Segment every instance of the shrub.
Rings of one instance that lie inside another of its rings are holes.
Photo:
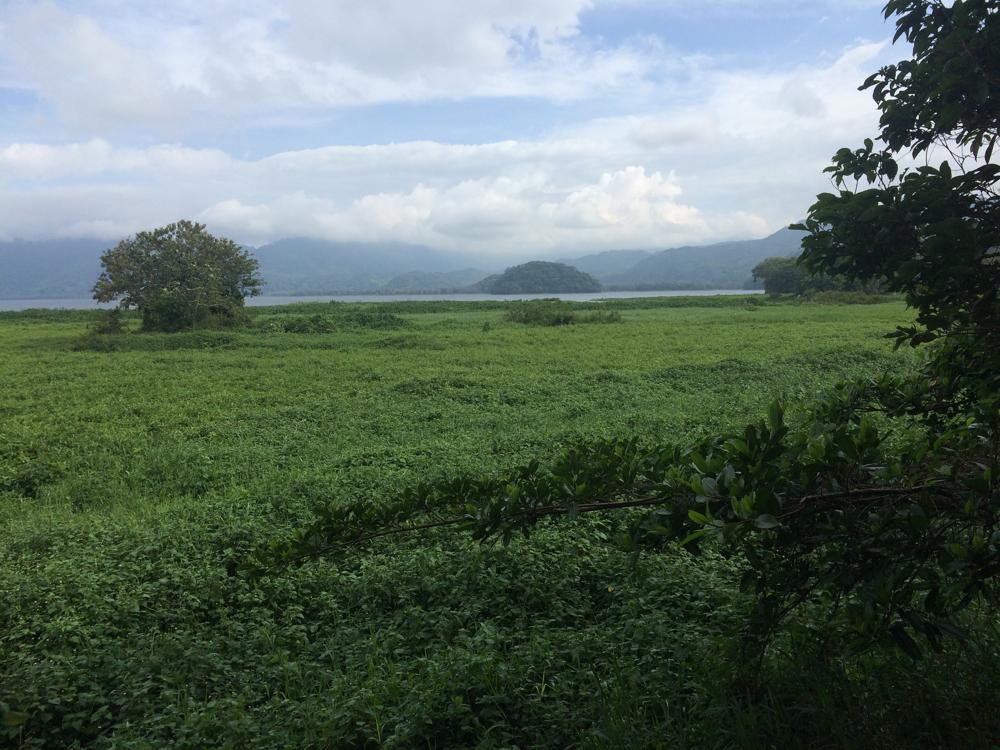
[[[578,322],[585,323],[618,323],[622,321],[622,317],[619,311],[613,310],[598,310],[589,313],[581,317]]]
[[[573,324],[576,320],[572,307],[568,302],[552,299],[514,303],[506,313],[504,318],[508,321],[522,324],[552,326]]]
[[[118,334],[122,332],[123,325],[122,316],[122,312],[118,307],[114,309],[103,311],[95,322],[92,329],[95,334]]]
[[[361,310],[339,314],[337,318],[338,323],[347,326],[371,329],[394,329],[404,327],[409,324],[405,319],[385,310]]]
[[[332,332],[335,328],[333,321],[328,317],[317,314],[310,316],[299,316],[287,318],[281,322],[281,330],[287,333],[300,333],[304,334],[313,333],[327,333]]]

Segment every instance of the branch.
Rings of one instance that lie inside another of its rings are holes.
[[[353,538],[335,542],[306,551],[289,558],[291,562],[321,555],[336,549],[357,546],[382,538],[476,522],[476,518],[466,515],[445,518],[422,523],[395,526],[361,534]],[[509,519],[526,519],[532,522],[547,517],[556,517],[572,513],[581,514],[636,508],[653,507],[666,504],[676,498],[658,496],[614,501],[585,503],[574,507],[565,505],[537,507],[512,514]],[[833,493],[806,495],[801,497],[794,508],[778,516],[779,520],[788,518],[804,510],[813,509],[818,505],[840,500],[849,500],[853,501],[907,495],[931,489],[941,489],[941,484],[929,484],[912,487],[898,488],[873,488]]]

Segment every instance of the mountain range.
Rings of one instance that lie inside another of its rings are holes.
[[[250,249],[259,262],[266,295],[315,295],[357,292],[422,292],[473,290],[477,282],[504,270],[507,264],[494,257],[479,257],[407,243],[341,242],[292,237]],[[599,280],[606,289],[729,289],[759,286],[752,281],[752,268],[766,257],[795,255],[799,250],[800,233],[785,228],[765,238],[668,249],[660,251],[620,250],[558,259]],[[0,299],[87,297],[100,271],[100,254],[114,243],[89,239],[0,242]]]

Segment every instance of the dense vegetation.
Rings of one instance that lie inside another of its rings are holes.
[[[885,16],[896,16],[897,35],[912,45],[912,58],[886,67],[865,81],[882,113],[878,149],[871,138],[860,149],[841,148],[829,169],[838,192],[821,194],[796,230],[805,231],[801,264],[808,272],[903,293],[916,314],[916,325],[899,326],[892,338],[915,347],[935,341],[918,370],[847,382],[812,406],[803,424],[790,425],[779,402],[772,403],[766,420],[697,441],[646,444],[635,438],[575,442],[544,461],[535,459],[498,476],[458,475],[412,488],[384,507],[332,506],[276,550],[276,559],[290,561],[337,554],[386,537],[445,527],[468,529],[481,541],[529,536],[542,520],[628,510],[643,513],[615,538],[624,549],[673,549],[671,541],[693,550],[727,550],[746,565],[740,586],[750,597],[733,691],[763,691],[766,663],[805,611],[825,613],[811,655],[817,666],[891,643],[912,658],[947,650],[949,638],[988,644],[1000,591],[1000,286],[1000,167],[990,160],[1000,133],[1000,4],[993,0],[889,0]],[[937,166],[906,167],[906,161],[933,148],[950,157]]]
[[[481,547],[464,536],[442,533],[359,548],[347,558],[319,560],[250,578],[239,570],[272,542],[282,542],[332,504],[383,501],[428,477],[504,471],[574,440],[636,435],[645,441],[694,440],[756,418],[776,396],[795,404],[841,378],[911,365],[909,353],[893,352],[881,333],[910,319],[900,303],[860,306],[768,303],[740,298],[685,298],[573,305],[578,315],[609,309],[623,316],[615,325],[535,327],[504,321],[507,304],[439,302],[251,309],[251,329],[170,334],[128,333],[89,339],[91,347],[74,352],[95,316],[87,312],[0,313],[0,520],[0,696],[13,726],[4,730],[10,746],[177,747],[566,747],[816,747],[979,746],[994,726],[995,693],[977,676],[998,667],[995,648],[950,649],[914,670],[891,653],[821,666],[797,656],[822,614],[804,612],[783,656],[771,662],[771,693],[747,706],[726,692],[746,603],[737,586],[742,563],[714,553],[629,556],[607,541],[628,525],[610,518],[573,526],[550,524],[508,547]],[[316,316],[330,323],[329,332],[290,332]]]
[[[838,192],[820,195],[803,223],[803,267],[812,273],[882,285],[907,301],[855,307],[737,299],[634,301],[611,304],[317,306],[261,311],[247,331],[158,334],[83,332],[93,315],[37,312],[0,316],[0,371],[17,396],[1,395],[0,514],[6,533],[0,551],[0,709],[8,743],[22,746],[189,747],[995,747],[1000,643],[995,607],[1000,566],[1000,199],[1000,167],[990,161],[1000,131],[1000,5],[994,0],[890,0],[886,7],[914,55],[866,80],[882,112],[880,140],[838,152],[830,169]],[[937,145],[952,162],[906,169],[904,159]],[[615,324],[526,326],[565,312]],[[893,352],[881,331],[894,326],[897,347]]]
[[[777,256],[765,259],[753,269],[753,279],[763,283],[765,293],[774,295],[783,294],[801,295],[831,292],[858,292],[875,295],[881,291],[880,284],[877,280],[865,282],[848,278],[842,275],[831,275],[824,273],[812,273],[800,262],[798,257],[785,257]]]
[[[489,276],[473,286],[475,290],[496,294],[526,294],[583,293],[601,291],[601,283],[591,276],[563,263],[532,261],[527,263],[508,268],[501,274]]]
[[[903,295],[916,313],[916,325],[898,327],[892,338],[914,347],[936,341],[918,372],[850,382],[815,404],[805,425],[791,430],[777,401],[765,421],[693,444],[640,445],[634,440],[574,444],[544,467],[537,459],[499,478],[456,477],[408,491],[387,508],[333,508],[284,547],[278,556],[291,559],[335,551],[375,538],[446,526],[470,528],[475,538],[508,540],[546,518],[642,508],[647,513],[620,542],[634,548],[677,541],[693,550],[716,541],[738,551],[749,567],[742,584],[755,595],[745,640],[744,680],[755,685],[764,658],[795,611],[815,605],[829,613],[823,640],[833,638],[832,654],[892,643],[916,658],[924,645],[941,651],[944,637],[966,638],[956,618],[972,604],[993,606],[1000,598],[1000,261],[1000,166],[990,162],[1000,131],[1000,4],[996,0],[889,0],[884,11],[912,48],[912,58],[883,68],[863,82],[881,111],[879,145],[867,138],[862,149],[840,148],[828,169],[839,192],[820,194],[797,231],[804,231],[801,266],[815,276],[880,287]],[[933,148],[949,157],[937,167],[899,165]]]

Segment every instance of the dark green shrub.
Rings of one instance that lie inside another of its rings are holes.
[[[613,310],[597,310],[584,315],[577,320],[581,323],[618,323],[622,321],[622,317],[619,311]]]
[[[337,322],[344,326],[371,329],[394,329],[408,326],[408,321],[390,312],[383,310],[360,310],[343,313],[337,316]]]
[[[327,333],[332,332],[335,328],[334,322],[330,318],[317,314],[310,316],[299,316],[287,318],[281,322],[281,329],[287,333]]]
[[[118,307],[114,309],[103,311],[95,322],[92,329],[95,334],[117,334],[121,333],[123,328],[122,312]]]
[[[505,314],[506,321],[530,325],[556,326],[573,324],[576,320],[571,303],[553,299],[547,299],[514,303]]]
[[[92,330],[81,336],[73,342],[72,347],[73,351],[85,351],[108,352],[118,351],[120,348],[117,336],[97,332]]]

